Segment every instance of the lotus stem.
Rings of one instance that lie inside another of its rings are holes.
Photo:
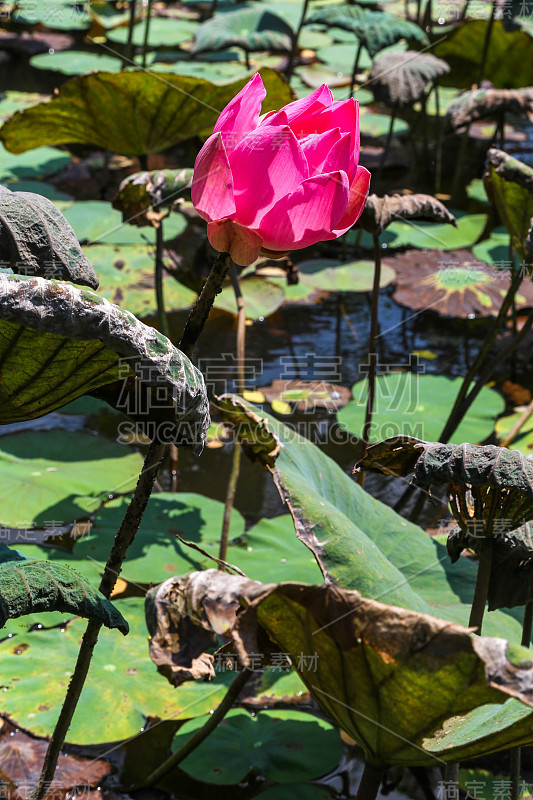
[[[384,149],[377,172],[376,177],[376,184],[379,179],[385,164],[389,149],[393,133],[393,128],[396,116],[398,105],[396,102],[393,106],[390,119],[390,123],[386,141]]]
[[[519,271],[515,271],[510,286],[499,310],[497,317],[475,359],[465,377],[447,421],[439,438],[440,442],[447,443],[457,428],[462,418],[459,414],[459,410],[466,397],[471,384],[479,370],[483,365],[498,334],[502,325],[506,318],[513,299],[523,279]]]
[[[449,437],[451,437],[483,387],[488,381],[498,366],[505,361],[511,356],[527,335],[533,326],[533,310],[528,316],[526,321],[522,329],[518,335],[512,339],[508,346],[495,358],[488,364],[476,383],[457,411],[457,417],[450,429]]]
[[[165,453],[166,445],[158,442],[154,439],[150,445],[134,493],[118,531],[105,567],[99,590],[106,598],[110,597],[122,567],[128,549],[139,527],[156,479],[157,473]],[[93,652],[102,623],[91,620],[88,624],[81,644],[74,670],[56,726],[50,740],[38,784],[30,795],[30,800],[42,800],[49,788],[57,766],[58,759],[74,714],[89,670]]]
[[[443,799],[444,800],[455,798],[459,798],[459,762],[446,764],[444,768],[445,795]]]
[[[250,56],[249,51],[246,49],[244,49],[246,69],[249,70],[251,69]]]
[[[235,266],[232,262],[230,269],[230,277],[234,291],[238,310],[237,343],[237,356],[238,370],[237,391],[242,397],[245,381],[245,343],[246,321],[246,310]],[[227,558],[227,552],[229,532],[234,501],[240,470],[241,454],[242,446],[236,439],[234,446],[232,466],[227,489],[221,537],[219,551],[219,560],[225,562]],[[219,564],[220,570],[225,568]]]
[[[238,673],[220,704],[209,716],[205,724],[192,735],[190,739],[171,756],[167,759],[140,784],[132,788],[137,789],[150,787],[157,783],[177,766],[207,738],[223,719],[239,696],[247,682],[253,674],[253,670],[245,669]]]
[[[365,421],[363,429],[363,437],[364,449],[362,459],[366,454],[370,440],[375,392],[375,383],[377,359],[376,349],[379,326],[379,302],[381,271],[381,254],[379,238],[378,234],[373,234],[374,264],[374,276],[371,301],[371,318],[369,342],[368,387]],[[360,486],[364,485],[365,472],[361,470],[358,474],[357,481]]]
[[[491,36],[494,24],[495,14],[497,3],[498,0],[493,0],[492,4],[491,15],[488,24],[484,41],[478,82],[478,86],[481,86],[484,76],[488,54]]]
[[[292,75],[296,54],[298,47],[298,42],[301,31],[305,21],[310,0],[304,0],[300,20],[297,28],[293,35],[290,54],[285,74],[287,81],[289,82]]]
[[[469,627],[476,628],[475,632],[481,636],[482,624],[487,600],[492,566],[493,546],[492,539],[482,543],[479,554],[479,559],[474,594],[469,621]]]
[[[357,792],[356,796],[356,800],[375,800],[378,794],[382,781],[384,770],[370,766],[369,764],[365,764]]]
[[[158,322],[160,331],[165,337],[170,338],[167,316],[166,315],[164,301],[163,276],[163,220],[160,220],[156,232],[156,245],[155,268],[155,283],[156,299]]]
[[[178,456],[179,452],[177,446],[173,442],[170,446],[170,462],[171,484],[171,492],[178,492]]]
[[[231,263],[231,259],[228,253],[220,253],[217,257],[199,296],[190,313],[179,344],[179,349],[191,359],[195,346],[207,320],[217,294],[220,290]]]
[[[510,800],[519,800],[520,796],[521,763],[521,747],[515,747],[510,750],[510,777],[511,781],[510,796]]]
[[[132,63],[133,59],[133,36],[136,14],[136,0],[130,0],[130,14],[128,28],[128,33],[125,56],[122,61],[122,69],[125,69],[128,63]]]
[[[435,105],[437,124],[436,160],[435,171],[435,194],[439,193],[441,189],[442,167],[443,126],[440,121],[440,102],[438,81],[436,78],[433,85],[435,98]]]
[[[353,98],[357,72],[361,53],[362,52],[363,44],[362,40],[359,40],[359,44],[357,49],[353,67],[352,72],[351,78],[349,98]]]
[[[528,601],[525,606],[521,642],[522,646],[530,648],[531,644],[532,631],[533,623],[533,601]]]
[[[470,124],[468,124],[463,132],[460,144],[456,162],[451,193],[452,198],[456,198],[459,191],[459,187],[462,185],[463,169],[463,164],[468,146]]]
[[[146,59],[147,51],[149,44],[149,34],[151,21],[153,0],[148,0],[147,14],[145,24],[144,37],[142,51],[142,67],[146,69]]]
[[[465,4],[464,4],[460,19],[461,19],[461,21],[465,19],[467,14],[470,1],[471,0],[465,0]]]

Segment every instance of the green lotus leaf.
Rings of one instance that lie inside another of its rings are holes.
[[[247,81],[241,80],[229,84],[215,85],[201,79],[163,73],[154,74],[146,71],[128,71],[115,74],[103,72],[77,77],[67,81],[50,101],[14,114],[0,130],[0,138],[9,151],[19,153],[38,146],[71,143],[88,144],[125,155],[139,155],[158,152],[196,135],[209,135],[221,111]],[[271,70],[264,70],[261,74],[268,94],[261,110],[266,111],[279,108],[292,100],[289,87],[282,78]]]
[[[16,9],[12,12],[12,18],[14,22],[33,25],[39,23],[50,29],[65,30],[82,30],[88,28],[90,23],[90,18],[85,7],[81,7],[75,0],[41,0],[37,3],[33,0],[18,0]]]
[[[94,514],[111,493],[123,494],[133,490],[143,463],[141,455],[116,442],[87,433],[51,430],[47,431],[27,431],[0,436],[0,521],[3,526],[22,529],[21,541],[35,541],[35,535],[31,530],[35,525],[52,533],[59,527],[76,519]],[[33,552],[31,557],[49,559],[47,551]]]
[[[357,38],[365,47],[372,57],[385,48],[390,46],[403,39],[411,40],[424,44],[429,43],[426,34],[419,26],[412,22],[389,14],[355,6],[342,5],[342,6],[329,5],[310,14],[307,18],[307,24],[317,24],[330,25],[352,31]]]
[[[136,225],[137,218],[133,212],[132,225],[127,217],[124,221],[123,215],[108,202],[102,201],[77,201],[64,210],[64,216],[70,224],[80,242],[90,244],[113,245],[143,245],[150,244],[154,246],[156,237],[154,227],[150,230],[141,230]],[[175,213],[163,220],[163,229],[164,241],[169,241],[183,232],[186,226],[185,220],[182,215]]]
[[[0,629],[4,626],[7,620],[20,617],[30,613],[57,611],[72,615],[78,615],[101,623],[109,628],[117,628],[124,634],[128,634],[128,624],[115,606],[71,568],[45,561],[21,560],[0,563]]]
[[[13,192],[4,186],[0,186],[0,257],[3,268],[9,268],[16,274],[42,276],[49,277],[97,288],[98,284],[97,276],[82,251],[73,230],[56,206],[49,200],[41,195],[25,192]]]
[[[157,313],[155,289],[154,262],[154,249],[146,246],[134,245],[113,245],[98,244],[84,247],[84,252],[99,276],[98,294],[120,307],[126,309],[140,318],[154,317]],[[186,310],[193,306],[197,295],[164,271],[163,278],[163,287],[165,307],[167,312]]]
[[[61,282],[0,274],[0,338],[1,370],[0,394],[1,406],[0,423],[5,424],[36,418],[56,409],[79,396],[98,390],[110,403],[129,415],[153,435],[168,441],[174,437],[196,450],[201,450],[209,421],[208,403],[203,377],[190,361],[161,334],[140,322],[130,313],[113,305],[95,293]]]
[[[91,668],[67,737],[69,743],[83,745],[91,745],[142,736],[148,717],[170,720],[183,720],[206,714],[218,705],[227,690],[228,677],[225,672],[211,684],[189,684],[176,690],[158,677],[155,667],[147,656],[147,637],[142,598],[132,598],[115,602],[117,608],[129,622],[130,632],[126,638],[102,629],[91,663]],[[21,727],[37,736],[50,736],[54,728],[77,657],[80,639],[86,627],[85,620],[75,619],[62,629],[39,630],[15,636],[0,643],[0,654],[2,661],[2,682],[5,689],[0,698],[0,711],[18,722]],[[41,698],[42,702],[36,704],[35,697]]]
[[[197,21],[185,19],[174,19],[166,17],[153,17],[150,21],[148,47],[174,47],[192,39],[194,32],[199,28]],[[128,40],[128,27],[120,27],[108,33],[107,40],[121,44],[126,44]],[[146,21],[141,21],[134,25],[132,43],[141,48],[144,44]]]
[[[357,261],[346,263],[330,259],[310,259],[297,264],[301,283],[315,289],[332,292],[372,292],[374,270],[374,263],[370,261]],[[380,289],[388,286],[394,279],[395,274],[391,266],[382,266],[380,281]]]
[[[377,377],[372,429],[370,442],[377,442],[395,435],[409,435],[429,441],[437,441],[463,379],[438,375],[395,372]],[[464,418],[453,436],[453,444],[469,440],[480,443],[492,433],[496,417],[504,411],[504,402],[500,395],[491,389],[484,387]],[[366,381],[360,381],[351,388],[355,399],[339,411],[338,418],[341,425],[356,436],[360,436],[363,428],[365,415],[367,387]]]
[[[529,35],[523,31],[506,31],[502,20],[495,20],[492,26],[490,44],[486,59],[483,77],[498,88],[514,89],[533,85],[533,41]],[[460,24],[439,42],[435,44],[434,51],[436,56],[448,62],[451,68],[450,74],[442,79],[450,85],[469,89],[479,81],[479,72],[483,55],[483,50],[489,24],[489,19],[471,19]]]
[[[275,312],[283,304],[285,297],[284,287],[278,283],[253,275],[240,279],[240,287],[244,300],[247,318],[254,319],[264,318]],[[236,316],[238,311],[233,288],[227,287],[222,290],[215,300],[214,307],[220,309]]]
[[[232,709],[225,717],[212,734],[190,755],[182,762],[181,768],[192,777],[212,784],[231,785],[239,783],[252,771],[278,783],[291,783],[317,778],[333,769],[339,761],[342,751],[342,745],[339,735],[329,723],[317,717],[297,711],[263,711],[253,717],[244,709]],[[172,750],[176,752],[205,722],[206,718],[198,718],[185,723],[173,740]]]
[[[236,46],[250,52],[270,50],[279,51],[290,51],[292,45],[293,29],[280,17],[268,9],[260,8],[247,8],[219,15],[201,24],[194,33],[193,52],[198,53],[205,51],[216,51]]]
[[[72,158],[69,154],[52,147],[39,147],[23,155],[14,155],[0,145],[0,182],[13,181],[23,179],[37,179],[57,172],[70,164]],[[2,103],[0,101],[0,116]]]
[[[48,53],[43,53],[33,56],[30,60],[30,64],[33,68],[41,70],[49,70],[71,76],[85,75],[94,71],[104,71],[110,73],[118,73],[122,68],[122,61],[105,53],[98,53],[87,51],[79,51],[70,50]]]
[[[533,169],[520,161],[499,150],[493,148],[489,150],[487,160],[487,168],[484,178],[485,186],[488,196],[495,204],[502,220],[510,235],[512,242],[518,253],[526,263],[530,262],[533,256],[532,224],[533,210]]]

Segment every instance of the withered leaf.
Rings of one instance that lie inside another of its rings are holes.
[[[456,219],[441,201],[430,195],[417,193],[403,195],[397,194],[380,197],[374,194],[370,194],[358,223],[367,231],[379,236],[388,226],[391,222],[404,219],[416,219],[448,223],[457,228]]]

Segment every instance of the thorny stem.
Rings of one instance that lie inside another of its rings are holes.
[[[136,10],[136,4],[137,0],[130,0],[130,13],[128,29],[128,33],[125,56],[122,63],[122,69],[125,69],[126,66],[133,61],[133,33],[135,24]]]
[[[356,800],[375,800],[378,794],[381,784],[383,776],[383,770],[373,767],[368,764],[365,764],[357,792],[356,796]]]
[[[528,334],[533,325],[533,311],[531,311],[526,320],[523,327],[516,337],[513,337],[505,349],[496,357],[488,363],[470,392],[465,398],[462,403],[458,408],[456,416],[452,424],[448,423],[450,428],[448,435],[446,440],[442,436],[440,441],[447,441],[453,434],[480,392],[500,364],[508,359]]]
[[[235,265],[231,263],[230,270],[230,276],[235,295],[238,312],[237,343],[237,358],[238,370],[237,393],[242,396],[244,387],[246,312],[244,300],[240,287]],[[226,561],[229,532],[231,518],[239,475],[242,448],[239,442],[235,441],[232,464],[227,490],[219,552],[220,561]],[[223,565],[219,564],[219,569],[224,569]]]
[[[510,800],[519,800],[520,796],[521,751],[521,747],[515,747],[510,750],[510,776],[511,782],[510,795]]]
[[[134,493],[118,531],[105,567],[99,590],[106,598],[110,597],[120,572],[128,549],[138,529],[145,510],[162,460],[167,446],[154,440],[150,445]],[[90,620],[85,631],[74,670],[56,726],[50,740],[38,784],[30,796],[30,800],[41,800],[47,792],[56,770],[58,758],[74,714],[88,673],[93,651],[96,644],[102,623]]]
[[[145,24],[144,36],[142,52],[142,67],[145,68],[146,66],[146,58],[149,41],[149,35],[152,12],[152,6],[153,0],[148,0],[147,14]]]
[[[378,234],[373,234],[374,264],[374,276],[371,303],[371,316],[369,344],[368,387],[366,411],[363,432],[364,451],[362,457],[366,455],[371,433],[375,390],[376,367],[377,363],[376,344],[379,326],[379,302],[381,271],[381,255],[379,238]],[[365,473],[361,469],[357,479],[359,485],[363,486]]]
[[[310,0],[304,0],[302,12],[298,26],[293,35],[291,50],[285,74],[286,80],[289,82],[292,75],[298,44],[299,37],[306,18],[308,7]]]
[[[436,78],[433,85],[435,98],[435,106],[437,126],[436,162],[435,169],[435,194],[439,193],[441,189],[442,167],[442,158],[443,136],[444,125],[441,124],[440,117],[440,101],[438,81]]]
[[[358,48],[356,54],[352,71],[349,97],[353,98],[354,93],[354,89],[356,78],[360,57],[362,51],[363,43],[360,39]]]
[[[231,261],[229,253],[220,253],[217,257],[199,296],[191,311],[183,332],[178,348],[190,358],[193,354],[194,348],[207,320],[217,294],[220,290],[229,268]]]
[[[503,301],[496,319],[468,372],[464,379],[451,412],[439,438],[440,442],[447,443],[459,424],[461,417],[457,418],[458,411],[466,396],[472,382],[485,360],[495,340],[506,317],[515,295],[523,279],[519,271],[515,271],[509,289]]]
[[[495,13],[497,4],[497,0],[493,0],[492,5],[491,17],[490,17],[487,28],[484,41],[478,82],[478,86],[481,86],[484,76],[490,41],[495,19]]]
[[[143,781],[141,785],[133,787],[136,789],[151,787],[159,781],[178,765],[205,740],[223,719],[239,696],[245,685],[252,675],[254,670],[244,669],[237,674],[222,701],[209,717],[203,727],[196,731],[190,739],[171,756],[166,760]]]
[[[469,621],[469,627],[475,628],[478,635],[481,635],[482,625],[488,593],[491,573],[493,550],[493,542],[489,540],[483,543],[479,553],[479,559],[474,594]]]
[[[533,601],[528,601],[525,606],[523,623],[521,644],[525,647],[531,647],[531,641],[533,621]]]
[[[515,440],[523,426],[530,418],[533,414],[533,399],[525,408],[523,412],[505,437],[500,441],[500,447],[508,447]]]
[[[160,332],[169,339],[170,337],[168,323],[165,310],[163,282],[163,221],[161,218],[159,225],[156,229],[156,244],[155,267],[155,284],[157,313]]]
[[[392,108],[389,126],[389,129],[384,149],[379,165],[376,176],[376,183],[380,177],[385,164],[389,149],[393,133],[393,129],[397,111],[397,103],[395,103]]]

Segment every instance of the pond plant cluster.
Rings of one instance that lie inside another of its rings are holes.
[[[532,276],[533,240],[533,26],[529,3],[425,0],[244,0],[123,1],[22,0],[0,3],[0,553],[0,796],[10,800],[147,798],[265,800],[374,800],[380,791],[414,798],[520,800],[531,795],[533,728],[533,477]]]

